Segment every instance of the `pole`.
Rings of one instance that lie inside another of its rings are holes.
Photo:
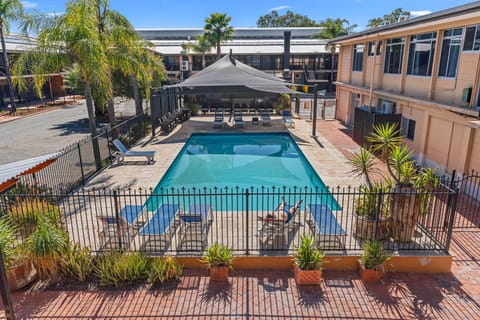
[[[312,132],[312,137],[316,137],[316,131],[317,113],[317,109],[318,91],[318,85],[317,83],[314,87],[314,98],[313,107]]]
[[[2,299],[3,304],[5,308],[5,311],[6,319],[11,320],[15,320],[14,309],[14,307],[11,298],[10,289],[8,285],[8,282],[4,263],[3,258],[3,253],[1,249],[0,250],[0,288]]]

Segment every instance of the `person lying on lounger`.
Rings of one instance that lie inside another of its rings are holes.
[[[265,222],[269,222],[282,221],[286,223],[288,223],[292,218],[300,207],[301,203],[302,205],[303,200],[300,199],[295,205],[295,206],[288,208],[288,206],[285,200],[285,197],[282,197],[282,201],[273,212],[266,215],[265,217],[261,217],[261,219]]]

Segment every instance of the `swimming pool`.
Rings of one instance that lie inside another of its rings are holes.
[[[287,187],[291,190],[295,186],[300,190],[316,190],[321,193],[328,193],[325,185],[303,154],[291,136],[287,133],[245,133],[241,134],[192,134],[174,161],[156,187],[153,193],[161,193],[172,188],[178,189],[189,190],[193,188],[205,190],[215,188],[222,190],[229,189],[243,189],[247,188],[277,190]],[[332,208],[337,206],[336,202],[332,199],[328,199]]]

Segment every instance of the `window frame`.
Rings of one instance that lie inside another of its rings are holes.
[[[433,66],[433,60],[434,56],[437,37],[437,32],[428,32],[425,33],[414,35],[410,37],[410,42],[408,50],[407,64],[406,65],[407,69],[406,73],[407,75],[424,77],[431,77]],[[424,44],[430,45],[430,49],[428,52],[427,64],[425,70],[425,74],[419,72],[419,64],[417,63],[420,58],[420,54],[416,54],[421,51],[416,49],[421,45],[426,45]]]
[[[473,52],[480,51],[480,24],[476,25],[474,25],[465,27],[465,33],[462,47],[462,51],[465,52]],[[468,30],[474,28],[474,31],[471,44],[471,48],[465,48],[467,44]],[[477,48],[475,48],[475,45],[477,45]]]
[[[443,36],[438,67],[438,77],[444,78],[455,79],[457,76],[459,60],[460,60],[460,53],[462,48],[463,32],[463,27],[461,28],[457,28],[445,30]],[[454,72],[453,71],[454,75],[449,75],[451,70],[449,68],[453,66],[449,63],[452,57],[452,47],[458,47],[456,55],[456,60]],[[448,51],[447,56],[448,57],[444,58],[444,54],[446,41],[448,41]],[[445,67],[441,67],[445,60]],[[455,34],[456,31],[460,31],[460,34]],[[455,43],[452,45],[453,40]]]
[[[361,72],[363,71],[363,61],[365,50],[365,44],[355,44],[353,48],[353,56],[352,67],[352,71],[356,71]]]
[[[379,44],[375,51],[376,51],[374,55],[374,50],[373,48],[375,47],[376,41],[370,41],[368,44],[368,56],[381,56],[382,40],[379,40],[378,42]]]
[[[415,137],[416,125],[416,120],[403,116],[401,117],[400,132],[401,136],[408,140],[409,140],[413,142]]]
[[[403,37],[399,37],[401,38],[396,38],[388,39],[386,43],[385,55],[384,60],[384,74],[400,75],[402,73],[403,63],[403,55],[405,48],[405,38]],[[392,48],[397,46],[401,47],[400,48],[399,59],[398,63],[396,63],[396,67],[398,68],[398,72],[392,72],[391,69],[393,69],[391,60],[392,56]]]

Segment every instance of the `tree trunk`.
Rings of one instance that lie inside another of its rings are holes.
[[[221,55],[221,45],[219,41],[217,44],[217,60],[220,59]]]
[[[140,93],[139,89],[138,80],[135,76],[132,76],[133,92],[135,103],[136,116],[137,115],[139,115],[143,113],[142,99]]]
[[[13,115],[16,111],[15,101],[13,89],[11,78],[9,62],[6,47],[3,30],[3,23],[4,22],[0,21],[0,36],[2,48],[3,58],[5,65],[7,82],[10,98],[11,112]]]
[[[204,69],[206,65],[206,61],[205,54],[204,52],[202,55],[202,69]]]
[[[101,163],[101,159],[99,146],[97,137],[95,138],[97,133],[95,119],[95,115],[93,101],[90,84],[89,82],[85,82],[85,96],[89,121],[89,126],[92,139],[92,144],[94,157],[97,170],[100,170],[102,166]]]
[[[115,117],[115,113],[114,102],[113,97],[110,97],[107,103],[107,111],[110,127],[111,128],[113,128],[115,125],[116,118]]]

